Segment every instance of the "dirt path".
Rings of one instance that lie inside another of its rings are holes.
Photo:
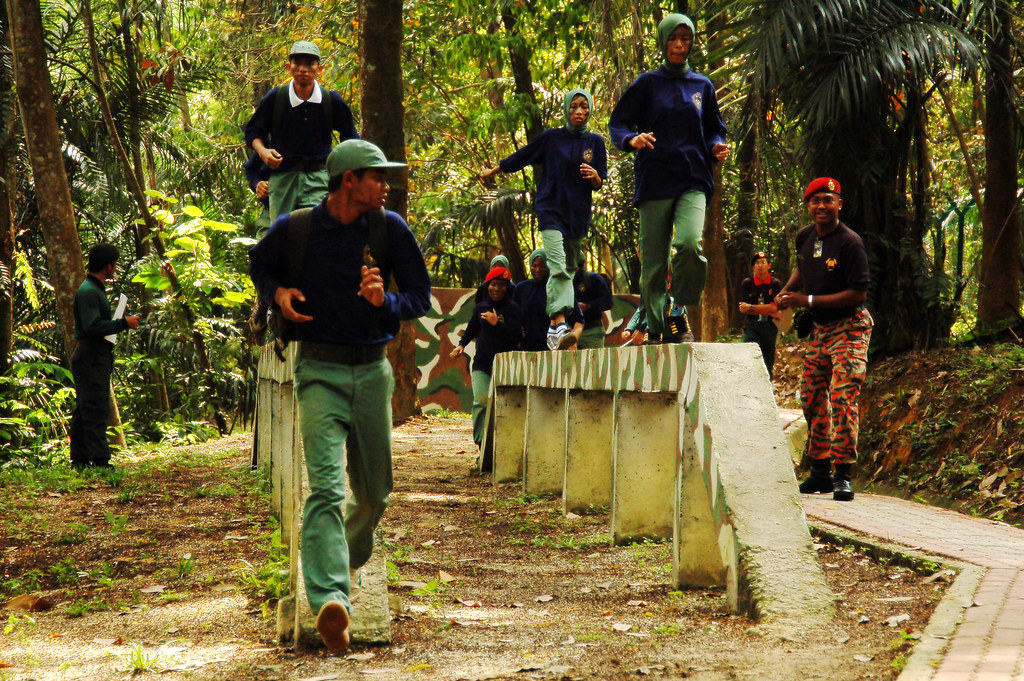
[[[5,527],[3,548],[5,600],[15,593],[10,583],[37,569],[37,590],[57,605],[46,612],[9,611],[8,630],[0,639],[0,679],[124,679],[148,662],[167,679],[283,680],[374,679],[618,679],[639,676],[697,679],[893,679],[916,634],[925,624],[941,588],[903,567],[879,564],[855,550],[823,545],[819,554],[832,588],[842,598],[832,626],[779,641],[751,621],[728,613],[723,590],[669,591],[670,542],[609,547],[606,513],[564,518],[559,499],[526,497],[513,486],[497,486],[470,472],[474,458],[468,420],[428,418],[407,423],[395,431],[396,492],[381,529],[395,604],[392,646],[351,650],[344,656],[279,649],[273,645],[273,620],[264,616],[260,601],[243,590],[267,559],[266,511],[252,506],[247,465],[248,439],[237,437],[196,448],[138,455],[121,463],[127,474],[116,488],[101,479],[89,479],[78,489],[40,489],[37,494],[11,494],[0,510]],[[61,586],[50,568],[69,558],[80,577],[77,586]],[[104,603],[107,607],[69,617],[75,603]],[[182,575],[186,552],[194,566]],[[120,533],[111,530],[125,516]]]

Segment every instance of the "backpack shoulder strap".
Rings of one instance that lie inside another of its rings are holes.
[[[289,84],[283,84],[276,87],[275,91],[272,115],[271,128],[271,134],[272,138],[280,129],[284,114],[290,102],[288,92],[289,88]]]
[[[333,100],[332,91],[318,84],[320,88],[322,96],[321,100],[326,124],[327,131],[333,146]]]
[[[368,233],[367,240],[367,246],[370,258],[374,261],[376,266],[380,268],[382,277],[386,282],[391,270],[389,256],[389,247],[385,209],[381,208],[367,212]]]
[[[301,208],[290,213],[288,217],[287,248],[288,264],[287,283],[289,287],[298,287],[301,281],[305,258],[308,248],[312,208]]]

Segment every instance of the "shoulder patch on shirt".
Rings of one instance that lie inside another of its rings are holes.
[[[701,112],[702,106],[702,93],[696,91],[691,97],[691,101],[696,108]]]
[[[828,270],[830,271],[834,270],[838,262],[836,258],[828,258],[825,263]]]

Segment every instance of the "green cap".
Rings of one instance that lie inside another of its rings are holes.
[[[347,171],[368,168],[378,168],[383,169],[408,167],[405,163],[388,161],[382,151],[375,145],[368,141],[360,139],[350,139],[342,142],[333,149],[329,155],[326,162],[327,170],[331,179],[341,176]]]
[[[314,43],[307,41],[296,41],[291,47],[289,54],[289,58],[298,55],[307,55],[315,57],[319,62],[321,55],[319,48]]]

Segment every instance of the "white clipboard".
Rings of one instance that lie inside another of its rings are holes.
[[[127,299],[126,295],[122,293],[119,296],[115,310],[112,317],[114,319],[120,319],[124,317],[127,305]],[[112,344],[116,342],[117,333],[109,334],[103,338]]]

